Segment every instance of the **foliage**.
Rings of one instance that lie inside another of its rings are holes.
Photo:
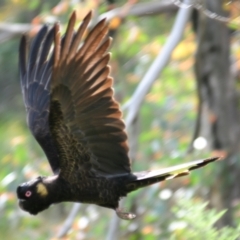
[[[208,209],[208,203],[204,203],[197,201],[183,199],[178,201],[177,205],[173,209],[174,214],[175,212],[176,221],[173,221],[169,227],[172,232],[170,240],[175,240],[187,239],[196,240],[200,239],[223,240],[234,240],[238,239],[240,230],[240,223],[236,228],[226,227],[218,229],[213,225],[225,214],[226,210],[219,212],[214,209]]]

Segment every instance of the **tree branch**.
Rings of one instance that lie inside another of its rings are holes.
[[[192,8],[180,8],[177,15],[173,28],[169,37],[165,45],[147,72],[138,86],[130,100],[123,106],[123,109],[128,109],[128,113],[126,119],[126,126],[130,127],[135,118],[146,95],[149,91],[154,82],[168,62],[170,58],[172,52],[182,38],[184,31],[186,25],[191,14]]]
[[[135,159],[137,154],[138,143],[137,139],[139,138],[139,119],[140,118],[136,117],[134,123],[131,127],[128,132],[129,142],[129,148],[130,146],[129,156],[132,161],[132,164]],[[116,240],[118,235],[117,233],[119,228],[120,222],[121,219],[117,216],[115,212],[114,212],[109,226],[107,235],[106,240],[110,240],[114,239]],[[126,199],[123,199],[120,203],[120,209],[123,204],[124,206],[124,200]],[[134,200],[131,202],[131,206],[134,206],[135,201]]]
[[[124,18],[128,16],[147,16],[152,15],[169,12],[176,12],[178,8],[174,3],[167,1],[163,1],[159,2],[155,2],[145,3],[135,4],[133,5],[127,4],[122,7],[114,9],[103,14],[99,16],[99,19],[107,18],[108,21],[115,17],[120,17]],[[24,24],[4,23],[0,23],[0,43],[4,42],[14,37],[22,34],[25,32],[29,32],[33,27],[33,25],[29,24]],[[40,29],[41,25],[39,25]]]
[[[0,43],[4,42],[16,36],[20,35],[25,32],[27,32],[31,30],[33,26],[30,24],[22,24],[4,23],[0,23]]]
[[[122,7],[116,8],[105,13],[101,15],[100,14],[100,19],[106,18],[109,20],[115,17],[120,17],[124,18],[128,16],[139,16],[137,17],[144,16],[155,15],[157,14],[171,12],[176,12],[178,8],[174,3],[168,0],[164,0],[166,1],[157,1],[145,3],[140,3],[132,5],[128,4],[127,4]]]
[[[72,226],[72,224],[80,208],[81,204],[79,203],[74,203],[69,215],[68,216],[60,230],[57,235],[57,238],[61,238],[64,237],[71,228]]]

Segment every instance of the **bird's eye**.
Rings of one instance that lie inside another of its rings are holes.
[[[26,197],[30,197],[32,194],[32,192],[31,191],[27,191],[25,194]]]

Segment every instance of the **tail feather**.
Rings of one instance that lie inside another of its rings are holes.
[[[180,177],[188,175],[191,171],[205,166],[206,165],[219,159],[219,157],[212,157],[214,158],[210,158],[199,160],[198,160],[183,164],[171,167],[158,170],[139,172],[133,174],[136,176],[136,179],[132,181],[127,184],[127,189],[129,192],[155,183]]]

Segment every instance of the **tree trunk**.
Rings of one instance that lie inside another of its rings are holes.
[[[233,200],[240,197],[240,187],[238,183],[238,179],[240,175],[239,150],[240,133],[239,120],[238,98],[235,79],[231,76],[230,67],[231,63],[230,54],[230,32],[226,24],[220,22],[215,19],[211,19],[202,13],[199,13],[197,29],[197,35],[198,47],[196,55],[195,71],[198,86],[199,100],[202,112],[202,123],[208,123],[208,139],[211,140],[213,150],[221,151],[227,154],[225,159],[217,164],[218,172],[216,176],[215,183],[211,188],[210,194],[211,204],[218,209],[228,209],[228,211],[219,223],[219,226],[234,225],[232,211]],[[205,0],[206,8],[212,12],[222,16],[227,16],[227,13],[222,10],[223,0],[214,1],[212,0]],[[202,126],[202,133],[205,126]]]

